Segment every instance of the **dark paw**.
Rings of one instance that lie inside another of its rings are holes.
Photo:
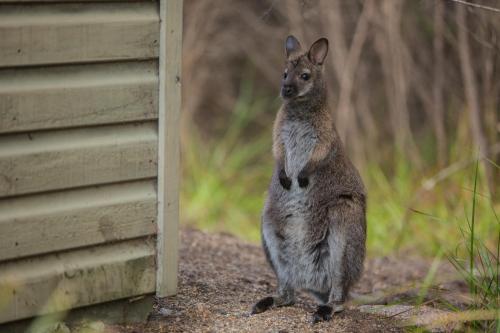
[[[267,310],[273,306],[274,305],[274,301],[273,297],[269,296],[270,297],[266,297],[258,301],[252,308],[251,313],[252,315],[255,314],[261,313]]]
[[[280,172],[279,177],[280,184],[283,185],[281,186],[287,190],[288,190],[291,188],[292,182],[290,178],[288,178],[284,169],[283,168]]]
[[[333,308],[327,305],[319,305],[315,313],[313,314],[312,323],[314,324],[323,321],[329,321],[332,317]]]
[[[308,186],[309,184],[309,179],[307,174],[303,169],[298,175],[298,181],[299,187],[304,188]]]
[[[309,182],[309,179],[306,177],[302,178],[304,177],[298,177],[298,183],[300,188],[304,188],[308,186]]]

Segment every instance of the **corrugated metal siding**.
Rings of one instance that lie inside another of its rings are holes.
[[[155,291],[155,241],[157,212],[158,110],[158,67],[159,15],[157,2],[91,2],[69,3],[5,1],[0,5],[0,292],[8,297],[0,302],[0,323],[32,316],[151,292]]]

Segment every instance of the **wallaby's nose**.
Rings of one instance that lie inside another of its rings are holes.
[[[282,96],[285,97],[292,97],[295,93],[296,91],[295,86],[291,85],[284,85],[282,88]]]

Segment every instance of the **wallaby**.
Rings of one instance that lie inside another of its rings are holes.
[[[283,104],[275,120],[273,134],[273,151],[275,166],[263,211],[261,230],[263,247],[268,261],[274,271],[278,281],[277,295],[263,298],[253,306],[252,314],[260,313],[274,306],[286,306],[294,304],[296,290],[303,290],[312,294],[319,304],[313,316],[313,323],[331,319],[333,313],[343,311],[343,305],[350,288],[361,277],[365,252],[366,228],[365,212],[366,208],[366,194],[360,175],[347,156],[342,143],[336,131],[327,101],[327,93],[323,71],[323,64],[328,51],[328,41],[325,37],[315,41],[307,52],[302,52],[300,43],[293,35],[286,39],[286,66],[283,76],[281,90]]]

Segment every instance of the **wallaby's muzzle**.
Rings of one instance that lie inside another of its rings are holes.
[[[293,85],[283,85],[281,90],[281,94],[283,98],[290,98],[294,97],[297,93],[297,90],[295,86]]]

